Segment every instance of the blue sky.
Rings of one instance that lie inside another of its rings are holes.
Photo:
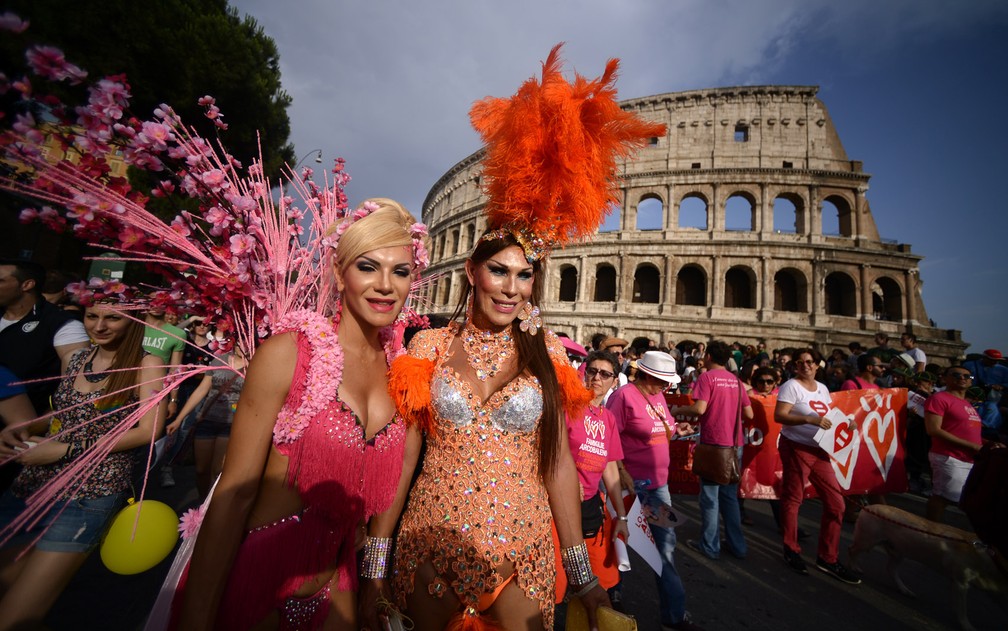
[[[937,1],[931,0],[680,0],[450,1],[373,0],[366,2],[231,0],[240,13],[252,15],[279,46],[284,86],[294,99],[290,112],[298,157],[321,148],[327,163],[338,154],[346,157],[352,178],[348,193],[354,202],[373,196],[395,197],[417,214],[431,185],[451,166],[480,147],[466,115],[470,103],[487,95],[506,96],[536,71],[553,44],[564,40],[567,65],[591,77],[599,73],[608,57],[621,57],[620,96],[626,98],[708,87],[768,84],[817,85],[851,160],[861,160],[872,178],[867,196],[882,237],[909,244],[920,255],[924,298],[929,317],[940,327],[961,329],[973,352],[994,346],[1007,353],[1008,267],[1003,263],[1008,211],[998,182],[1008,177],[1008,25],[1008,3],[998,0]]]

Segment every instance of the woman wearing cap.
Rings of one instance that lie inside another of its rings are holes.
[[[673,629],[694,629],[685,609],[685,591],[677,570],[673,555],[676,543],[670,495],[667,484],[670,459],[668,446],[674,431],[669,424],[674,422],[662,394],[671,386],[679,383],[675,361],[669,354],[658,351],[647,351],[637,362],[636,380],[618,390],[610,396],[607,407],[616,419],[624,454],[622,469],[632,478],[635,490],[648,517],[650,528],[662,560],[662,572],[658,580],[662,624]]]

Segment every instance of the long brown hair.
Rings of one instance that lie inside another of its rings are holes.
[[[555,370],[546,346],[545,335],[530,335],[520,330],[520,322],[516,317],[511,326],[519,361],[519,374],[527,369],[539,381],[543,399],[542,412],[538,432],[539,462],[540,475],[544,482],[548,474],[553,472],[558,458],[557,452],[560,444],[560,432],[563,425],[563,408],[560,402],[561,393]],[[481,238],[469,258],[476,265],[482,264],[492,256],[508,247],[519,245],[511,236],[501,238],[487,239]],[[533,286],[530,301],[534,307],[541,303],[543,292],[543,260],[533,262]],[[451,319],[458,320],[464,315],[469,296],[474,289],[465,276],[460,301]]]
[[[114,358],[109,368],[111,373],[106,384],[102,390],[107,393],[96,401],[95,405],[103,409],[108,409],[120,406],[128,402],[130,398],[136,394],[135,388],[137,384],[140,372],[139,368],[145,353],[142,347],[145,328],[145,323],[128,317],[129,321],[123,338],[118,347]],[[114,310],[111,306],[108,310]]]

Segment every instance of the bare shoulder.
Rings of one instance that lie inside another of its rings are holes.
[[[256,350],[249,364],[246,375],[246,390],[251,383],[253,388],[262,388],[272,391],[282,390],[286,392],[292,379],[297,361],[298,346],[295,332],[288,332],[273,336],[264,341]]]

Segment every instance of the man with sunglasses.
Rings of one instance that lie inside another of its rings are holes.
[[[963,485],[972,467],[975,455],[981,447],[981,419],[975,408],[965,397],[967,389],[972,385],[972,374],[963,366],[951,366],[945,370],[943,378],[946,389],[929,397],[925,405],[925,428],[932,441],[929,457],[932,473],[932,493],[927,505],[926,518],[941,523],[947,504],[959,502]]]

